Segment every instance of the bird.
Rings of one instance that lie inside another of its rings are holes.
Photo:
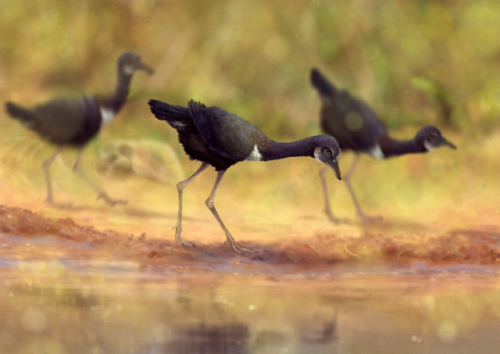
[[[61,204],[54,201],[50,169],[51,164],[66,146],[78,148],[78,156],[72,171],[78,172],[98,193],[98,199],[102,199],[110,205],[125,204],[125,200],[115,200],[111,198],[95,184],[89,180],[80,168],[82,152],[87,143],[98,134],[101,128],[111,122],[126,102],[133,74],[139,69],[153,75],[153,70],[142,62],[140,55],[132,51],[128,51],[119,56],[117,63],[118,78],[115,90],[110,96],[57,97],[44,103],[38,104],[31,108],[27,108],[12,102],[6,102],[5,107],[8,114],[11,118],[18,120],[26,127],[34,131],[43,139],[57,146],[55,153],[43,163],[47,187],[47,194],[46,203],[59,208],[69,208],[72,204]]]
[[[175,240],[184,246],[194,246],[194,244],[181,238],[182,226],[182,215],[183,189],[210,165],[217,171],[216,181],[208,198],[206,204],[218,222],[225,234],[227,241],[235,251],[242,254],[256,251],[239,247],[222,221],[214,205],[214,201],[217,189],[227,169],[239,162],[246,161],[268,161],[292,157],[307,156],[311,157],[333,169],[337,178],[341,181],[341,174],[338,164],[338,158],[340,151],[338,143],[334,137],[326,135],[314,136],[297,141],[284,143],[271,140],[252,123],[247,121],[235,114],[217,107],[207,107],[202,103],[190,100],[186,107],[173,105],[157,100],[150,100],[149,104],[151,111],[157,119],[166,121],[169,125],[177,131],[179,141],[190,159],[200,161],[201,165],[193,175],[177,184],[179,203]]]
[[[351,166],[343,177],[354,203],[357,213],[365,222],[372,222],[380,220],[380,217],[370,217],[363,212],[354,193],[351,183],[351,178],[357,164],[360,153],[364,153],[376,159],[383,159],[413,153],[425,153],[441,146],[447,146],[452,149],[457,148],[454,144],[448,141],[437,127],[431,125],[427,125],[420,129],[413,139],[403,141],[394,139],[390,137],[387,130],[375,113],[365,102],[352,96],[348,91],[337,89],[318,69],[312,68],[310,77],[312,85],[318,92],[321,99],[320,121],[321,129],[324,133],[335,136],[341,149],[345,151],[353,151],[355,156]],[[325,175],[327,171],[323,168],[320,173],[325,203],[325,212],[330,220],[335,223],[344,221],[335,217],[332,213],[328,196]]]

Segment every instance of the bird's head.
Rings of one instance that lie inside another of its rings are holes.
[[[447,146],[453,149],[458,148],[454,144],[450,142],[444,137],[439,129],[433,126],[429,125],[422,128],[417,134],[415,138],[415,141],[420,144],[424,147],[426,151],[431,151],[441,146]]]
[[[118,64],[119,70],[127,75],[132,75],[135,71],[139,70],[143,70],[150,74],[154,74],[154,70],[152,69],[141,61],[141,56],[135,52],[129,51],[122,54],[118,59]]]
[[[321,136],[321,145],[314,148],[314,158],[318,161],[325,164],[334,170],[337,178],[341,181],[341,174],[340,169],[338,164],[338,160],[340,152],[340,148],[338,143],[336,139],[330,136]]]

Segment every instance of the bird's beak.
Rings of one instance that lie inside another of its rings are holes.
[[[141,70],[145,71],[149,74],[151,75],[154,74],[154,70],[147,65],[145,64],[141,61],[142,62],[139,62],[136,70]]]
[[[455,145],[447,140],[443,137],[442,140],[442,145],[445,145],[451,148],[452,149],[456,150],[457,149],[456,145]]]
[[[338,161],[330,161],[329,160],[325,161],[325,165],[326,164],[333,169],[335,173],[338,180],[341,180],[341,172],[338,163]]]

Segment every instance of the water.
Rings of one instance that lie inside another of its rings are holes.
[[[3,267],[0,284],[0,312],[2,320],[0,331],[0,353],[249,353],[498,353],[500,338],[496,334],[500,328],[500,305],[499,278],[495,269],[479,270],[428,267],[418,264],[405,271],[380,274],[373,272],[342,272],[305,276],[295,274],[283,275],[235,275],[221,271],[177,269],[177,275],[168,267],[145,270],[123,266],[119,272],[116,264],[101,261],[88,268],[94,262],[88,261],[81,270],[74,264],[29,261],[30,267]]]

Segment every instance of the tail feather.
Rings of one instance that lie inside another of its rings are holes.
[[[314,87],[318,90],[320,94],[324,96],[328,96],[334,94],[336,91],[336,89],[333,85],[320,71],[315,68],[314,67],[311,71],[311,82]]]
[[[148,103],[150,107],[151,111],[157,119],[166,121],[171,126],[176,129],[185,126],[186,122],[189,118],[189,113],[188,108],[169,104],[161,101],[151,99]]]
[[[14,119],[20,120],[23,124],[29,127],[34,126],[36,122],[36,115],[32,111],[22,107],[16,104],[11,102],[7,102],[5,105],[5,108],[8,114]]]

